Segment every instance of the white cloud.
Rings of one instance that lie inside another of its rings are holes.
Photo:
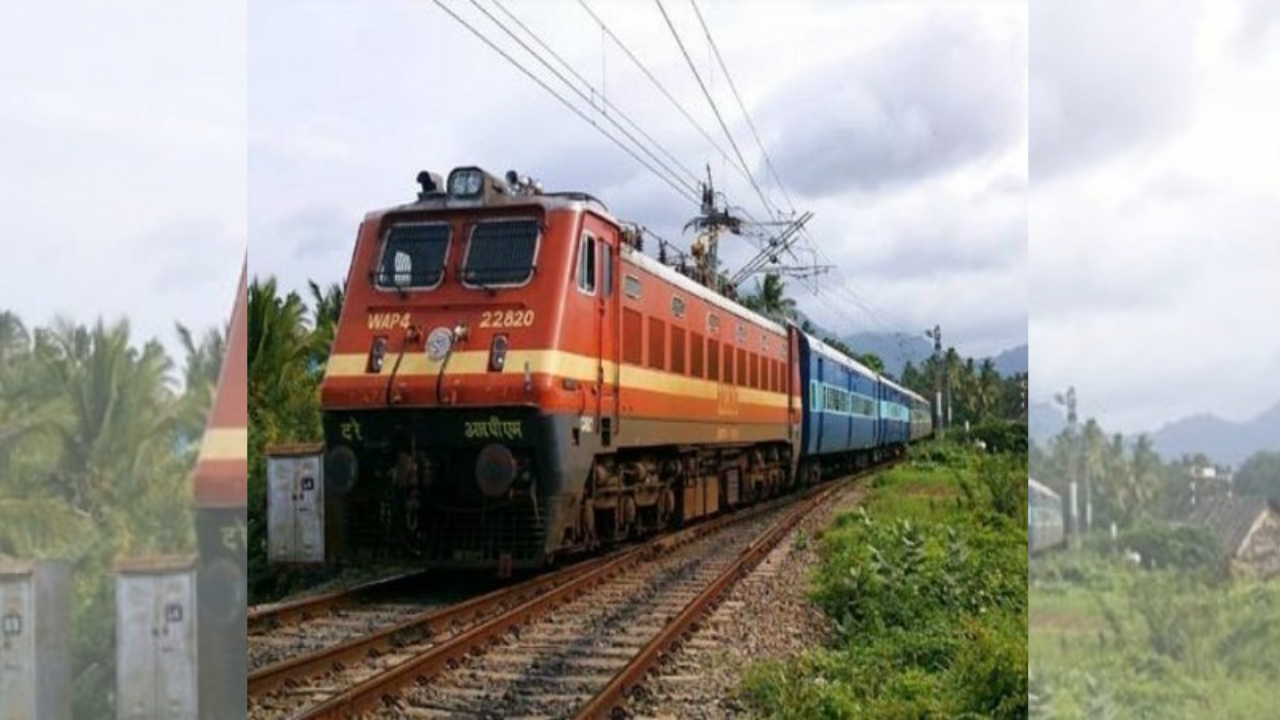
[[[184,1],[124,0],[109,4],[76,2],[6,3],[0,13],[0,88],[0,197],[5,197],[6,237],[0,269],[0,306],[18,311],[29,324],[48,323],[57,313],[87,323],[101,314],[109,319],[130,317],[136,340],[156,336],[176,350],[175,321],[200,329],[226,321],[246,243],[246,13],[244,5]]]
[[[1072,384],[1081,392],[1083,412],[1120,431],[1149,430],[1183,415],[1210,410],[1240,421],[1280,401],[1280,336],[1272,331],[1280,248],[1273,235],[1280,224],[1280,146],[1273,128],[1280,127],[1280,105],[1273,89],[1280,80],[1280,35],[1269,36],[1242,56],[1236,43],[1243,2],[1139,4],[1118,13],[1112,4],[1087,4],[1070,18],[1054,17],[1063,34],[1047,36],[1044,64],[1032,56],[1031,326],[1033,395],[1045,397]],[[1081,70],[1071,67],[1087,44],[1087,76],[1117,78],[1083,92],[1087,122],[1067,133],[1053,124],[1057,106],[1034,89]],[[1121,98],[1103,109],[1101,93],[1123,94],[1126,87],[1144,98]],[[1039,8],[1033,14],[1033,31],[1040,26]],[[1091,33],[1072,35],[1071,26]]]
[[[1026,8],[1018,4],[892,3],[709,3],[701,4],[721,51],[798,207],[817,212],[810,229],[840,266],[840,276],[872,310],[851,306],[829,320],[844,332],[883,330],[880,321],[911,333],[941,320],[957,329],[951,336],[964,353],[994,353],[1025,340]],[[254,272],[278,275],[285,286],[302,289],[307,278],[329,281],[345,276],[349,244],[363,212],[412,198],[416,171],[477,164],[498,172],[514,167],[540,178],[548,188],[586,190],[603,199],[615,213],[677,241],[695,209],[428,2],[382,4],[378,11],[329,0],[256,4],[251,7],[251,239]],[[753,191],[626,58],[576,3],[506,4],[576,69],[701,179],[709,163],[719,190],[759,218],[765,215]],[[729,147],[656,8],[641,3],[590,3],[719,145]],[[801,120],[815,138],[838,135],[865,99],[897,119],[920,116],[929,124],[924,145],[894,121],[855,139],[893,182],[876,183],[864,156],[838,156],[827,175],[864,178],[858,186],[822,185],[784,158],[805,139],[790,133]],[[764,190],[782,201],[688,5],[667,7]],[[495,38],[502,35],[467,3],[446,3]],[[730,241],[724,250],[731,265],[745,261],[751,246]],[[825,304],[798,292],[800,307],[820,317]],[[299,253],[300,236],[312,237],[314,252]]]

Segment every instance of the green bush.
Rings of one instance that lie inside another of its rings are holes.
[[[1026,531],[1019,512],[1012,518],[1001,509],[1009,476],[1021,481],[1017,460],[992,458],[957,444],[934,443],[914,453],[910,462],[876,477],[866,508],[842,516],[822,534],[822,562],[815,574],[813,598],[834,622],[835,632],[828,647],[791,662],[761,664],[749,672],[743,687],[745,698],[764,716],[780,718],[899,718],[904,719],[976,717],[998,719],[1026,717],[1028,710],[1026,619]]]
[[[956,660],[955,671],[962,710],[993,720],[1014,720],[1026,718],[1029,712],[1028,678],[1026,672],[1028,657],[1025,614],[1003,613],[994,621],[987,624],[970,621],[968,631],[972,640],[963,646]]]
[[[989,452],[1014,454],[1021,457],[1025,463],[1028,446],[1028,425],[1024,423],[991,419],[978,424],[971,429],[970,436],[973,440],[983,442]]]
[[[1164,568],[1207,571],[1212,574],[1223,575],[1228,569],[1224,554],[1215,538],[1203,527],[1146,521],[1118,535],[1117,547],[1133,549],[1141,555],[1143,566],[1151,568]]]

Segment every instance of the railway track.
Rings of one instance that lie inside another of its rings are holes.
[[[608,717],[666,649],[676,642],[743,572],[764,557],[795,523],[839,486],[830,484],[795,503],[765,505],[449,607],[421,612],[378,632],[305,653],[287,661],[256,669],[249,677],[250,718],[340,718],[372,713],[377,717]]]
[[[309,652],[393,625],[432,606],[451,602],[451,597],[422,597],[423,593],[416,591],[426,574],[417,571],[400,574],[357,586],[251,610],[247,617],[248,643],[248,668],[251,672],[303,652]]]
[[[423,571],[410,571],[351,587],[284,602],[250,608],[247,614],[247,630],[250,635],[260,635],[282,627],[297,624],[331,611],[362,602],[366,598],[397,589],[426,575]]]

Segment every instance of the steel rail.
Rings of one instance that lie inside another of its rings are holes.
[[[628,664],[617,672],[607,686],[587,703],[576,715],[577,720],[615,718],[614,711],[624,705],[628,691],[643,681],[650,668],[701,618],[714,607],[724,594],[744,575],[760,562],[796,524],[838,489],[844,487],[842,483],[827,488],[800,502],[798,507],[774,524],[740,553],[739,558],[700,593],[648,643],[637,654]]]
[[[365,583],[348,588],[268,606],[251,609],[247,614],[247,632],[250,636],[302,621],[334,607],[355,601],[357,597],[387,590],[397,585],[422,576],[426,571],[414,570]]]
[[[293,720],[329,720],[354,717],[386,700],[401,688],[435,676],[477,649],[485,646],[514,628],[529,623],[619,573],[651,556],[713,533],[729,525],[743,522],[775,509],[790,499],[784,497],[756,506],[751,509],[717,518],[672,535],[663,535],[644,544],[619,551],[584,571],[577,565],[560,572],[576,572],[576,576],[540,595],[508,610],[448,640],[433,646],[415,657],[368,678],[355,686],[295,716]]]
[[[358,637],[253,671],[248,676],[248,691],[251,698],[264,696],[293,680],[309,678],[330,668],[398,645],[403,636],[412,633],[431,636],[451,627],[465,626],[495,612],[497,608],[524,601],[610,560],[613,555],[591,560],[506,588],[502,588],[457,604],[422,612],[372,634]]]

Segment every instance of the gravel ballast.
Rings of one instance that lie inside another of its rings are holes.
[[[738,582],[718,608],[670,654],[631,699],[631,710],[637,718],[708,720],[748,717],[748,711],[737,696],[743,673],[753,663],[763,660],[786,658],[822,644],[833,629],[825,615],[808,599],[812,572],[819,562],[818,535],[840,514],[857,508],[865,492],[859,485],[840,491],[832,502],[808,515],[749,576]]]

